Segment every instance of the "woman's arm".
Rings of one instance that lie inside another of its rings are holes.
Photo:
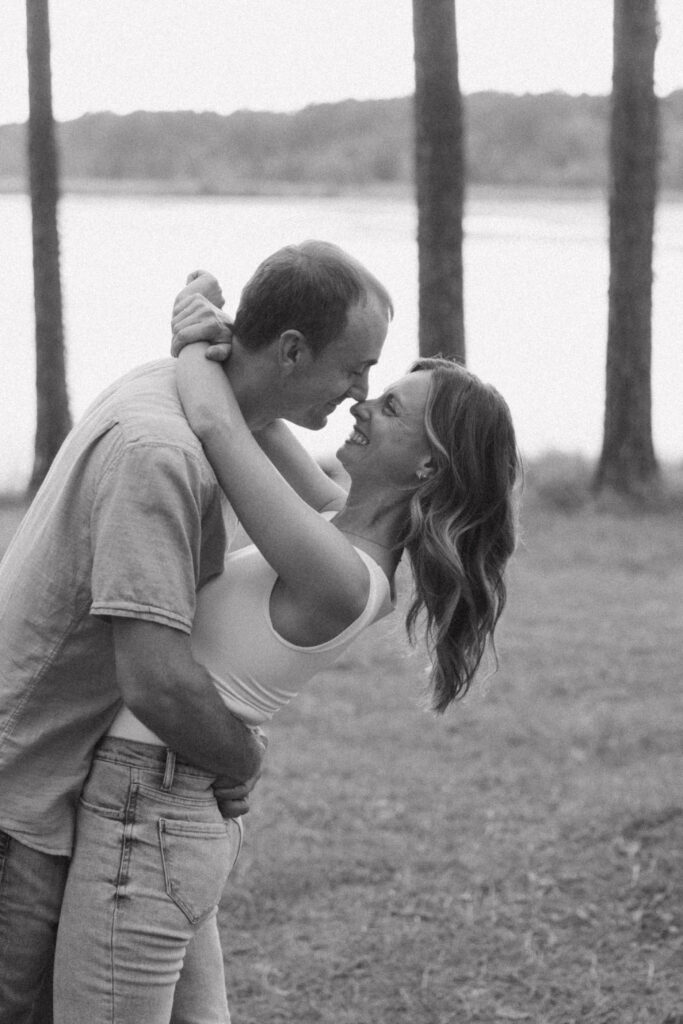
[[[222,292],[216,278],[204,271],[195,271],[188,276],[187,283],[174,302],[172,321],[172,354],[177,356],[186,345],[202,341],[209,342],[208,356],[220,362],[230,357],[231,321],[220,309],[224,304]],[[262,449],[296,491],[306,502],[319,511],[340,510],[345,504],[346,492],[323,472],[320,467],[298,441],[283,421],[277,421],[258,432],[257,439]]]
[[[344,507],[346,500],[346,491],[325,473],[318,463],[314,460],[283,421],[279,419],[254,435],[262,450],[303,500],[313,508],[319,511],[339,511]]]
[[[280,578],[281,582],[300,607],[308,606],[344,628],[359,615],[365,606],[369,590],[369,577],[364,563],[344,535],[309,506],[285,480],[255,440],[245,422],[222,367],[205,358],[205,345],[195,344],[183,349],[178,360],[178,390],[188,421],[201,440],[218,480],[248,534]]]

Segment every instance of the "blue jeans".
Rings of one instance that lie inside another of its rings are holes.
[[[0,1024],[51,1024],[51,973],[60,907],[68,866],[68,858],[52,856],[29,848],[0,830]]]
[[[241,821],[222,819],[212,791],[213,775],[179,761],[162,747],[107,737],[99,744],[79,805],[74,852],[64,893],[55,960],[54,989],[54,1024],[229,1024],[222,955],[217,928],[217,904],[241,846]]]

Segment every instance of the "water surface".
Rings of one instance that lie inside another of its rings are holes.
[[[187,272],[201,266],[220,278],[229,304],[234,308],[242,285],[263,257],[285,243],[316,237],[332,240],[362,259],[387,285],[395,300],[396,312],[382,362],[370,379],[374,391],[401,374],[416,355],[417,290],[416,213],[411,200],[376,198],[195,198],[68,195],[61,201],[60,214],[69,389],[74,416],[79,416],[98,391],[130,367],[168,353],[170,305]],[[465,270],[466,329],[469,367],[502,390],[511,405],[523,453],[532,455],[551,449],[598,455],[602,430],[608,275],[606,210],[601,200],[590,198],[544,199],[470,198],[466,213]],[[23,486],[30,472],[35,418],[33,324],[29,201],[24,195],[0,195],[0,342],[3,362],[0,377],[0,488]],[[653,411],[655,442],[660,457],[676,460],[683,458],[683,359],[680,352],[683,321],[680,294],[683,283],[683,203],[664,202],[660,205],[656,240],[653,336]],[[313,452],[333,450],[348,433],[350,418],[342,407],[322,434],[306,436]]]

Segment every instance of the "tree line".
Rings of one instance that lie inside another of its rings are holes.
[[[309,106],[293,114],[241,111],[226,116],[205,112],[137,112],[121,116],[110,113],[89,114],[55,126],[64,186],[79,180],[131,180],[160,182],[169,188],[208,194],[286,186],[325,190],[412,183],[414,175],[415,125],[413,97],[374,101],[347,101]],[[608,182],[610,101],[608,97],[555,93],[519,96],[485,91],[463,97],[464,171],[468,184],[554,187],[605,188]],[[659,100],[661,129],[659,181],[663,189],[683,190],[683,89]],[[26,125],[0,125],[0,182],[26,181]]]
[[[593,481],[594,492],[612,491],[642,502],[661,491],[661,477],[652,442],[651,387],[652,266],[654,219],[659,184],[681,186],[679,150],[681,91],[660,102],[654,92],[654,60],[659,31],[656,0],[614,0],[612,93],[609,101],[607,173],[610,232],[609,312],[603,447]],[[418,220],[418,341],[421,355],[438,350],[465,361],[462,242],[465,183],[473,163],[466,164],[463,100],[459,85],[455,0],[412,0],[415,67],[415,96],[412,105],[412,148]],[[38,409],[34,471],[29,490],[37,488],[62,436],[56,425],[70,423],[64,371],[57,212],[60,180],[51,95],[48,0],[26,0],[29,80],[28,160],[32,217],[36,328]],[[358,110],[367,115],[370,105],[351,102],[307,108],[297,116],[271,114],[260,138],[248,129],[249,113],[233,115],[233,125],[242,130],[242,158],[263,190],[263,170],[275,166],[282,152],[272,126],[285,124],[295,143],[296,161],[280,181],[303,180],[325,147],[308,145],[310,123],[317,120],[323,137],[330,138],[331,118],[318,114],[339,108],[356,127]],[[137,113],[127,120],[138,130],[136,152],[153,155],[157,175],[170,165],[165,147],[179,135],[180,116]],[[569,132],[574,144],[550,148],[551,163],[565,183],[591,145],[591,133],[567,115],[567,103],[579,109],[567,96],[551,93],[554,102],[566,105],[551,120],[552,126]],[[227,147],[216,130],[207,153],[198,139],[184,150],[185,166],[195,171],[199,156],[212,171],[218,167],[223,185],[200,179],[200,191],[234,191],[236,147]],[[377,133],[359,132],[350,142],[348,133],[331,141],[355,166],[364,151],[374,160],[375,180],[400,181],[396,149],[377,147]],[[513,122],[514,137],[524,159],[535,158],[538,135],[533,116]],[[531,182],[515,180],[510,160],[485,149],[488,183],[497,172],[506,184],[540,184],[536,174]],[[143,124],[163,120],[165,129],[150,150]],[[118,146],[116,172],[123,180],[132,177],[124,168],[126,147]],[[170,167],[161,187],[188,185]],[[523,102],[532,114],[544,98],[526,96]],[[392,102],[393,130],[400,124],[400,100]],[[216,115],[200,115],[216,126],[226,120]],[[569,184],[599,184],[577,176]],[[599,111],[598,98],[580,97]],[[42,374],[40,364],[51,364],[54,372]],[[669,128],[662,146],[661,121]],[[97,122],[81,118],[90,128]],[[86,146],[88,158],[96,147]]]

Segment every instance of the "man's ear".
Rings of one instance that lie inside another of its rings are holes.
[[[297,330],[291,329],[282,333],[278,340],[278,358],[281,368],[286,372],[291,372],[305,367],[311,359],[311,352],[304,335]]]

